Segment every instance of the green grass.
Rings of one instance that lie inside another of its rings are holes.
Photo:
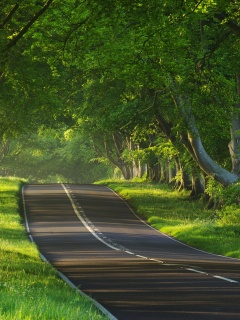
[[[167,185],[158,184],[154,183],[125,181],[106,181],[96,182],[107,185],[121,195],[135,210],[139,214],[145,219],[154,227],[162,232],[167,234],[187,244],[202,250],[231,257],[240,258],[240,220],[239,209],[231,206],[226,213],[217,213],[212,210],[206,210],[203,203],[200,201],[191,200],[189,196],[189,192],[184,191],[182,192],[174,191]]]
[[[67,320],[79,319],[84,320],[105,320],[108,318],[102,315],[93,305],[90,301],[79,295],[78,291],[72,289],[59,278],[55,270],[48,264],[39,258],[39,253],[35,245],[29,241],[25,231],[19,211],[19,205],[21,181],[15,178],[0,178],[0,320],[11,320]]]

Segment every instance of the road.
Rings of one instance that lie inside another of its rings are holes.
[[[119,320],[156,320],[160,319],[169,320],[189,319],[200,320],[221,320],[240,319],[240,260],[223,257],[206,253],[183,244],[155,230],[139,219],[125,202],[111,190],[104,186],[67,184],[51,184],[47,185],[27,185],[24,189],[24,199],[26,216],[28,223],[29,233],[41,252],[54,267],[65,275],[86,294],[94,298]]]

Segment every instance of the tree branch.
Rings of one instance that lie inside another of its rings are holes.
[[[65,40],[64,41],[64,50],[66,46],[68,41],[73,33],[77,31],[82,25],[84,25],[90,17],[90,15],[85,18],[85,19],[78,23],[74,25],[73,26],[73,27],[68,33],[66,36]]]
[[[8,138],[8,140],[2,143],[2,147],[0,151],[0,160],[5,157],[7,153],[9,148],[10,141]]]
[[[45,4],[42,9],[39,10],[33,17],[22,29],[12,40],[8,43],[3,51],[5,51],[16,45],[16,44],[27,32],[30,28],[37,20],[48,8],[54,0],[48,0]]]
[[[235,21],[231,20],[227,20],[224,24],[228,26],[231,30],[233,32],[236,34],[240,35],[240,25],[238,25]],[[220,13],[215,15],[218,20],[220,20],[220,22],[222,22],[228,17],[226,13]]]
[[[16,4],[7,16],[2,23],[1,25],[0,23],[0,29],[2,29],[8,22],[9,20],[10,22],[11,18],[15,12],[16,12],[19,7],[19,4]]]

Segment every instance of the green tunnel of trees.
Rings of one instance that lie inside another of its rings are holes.
[[[189,188],[194,196],[203,193],[207,181],[212,180],[225,187],[237,182],[240,176],[240,8],[239,0],[145,0],[64,0],[28,0],[20,2],[2,0],[0,6],[0,174],[25,176],[37,180],[56,178],[77,182],[90,182],[117,172],[126,179],[145,176],[150,180],[171,183],[177,188]]]

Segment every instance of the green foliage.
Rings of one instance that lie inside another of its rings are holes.
[[[91,161],[96,155],[90,141],[86,141],[85,137],[75,133],[70,136],[68,131],[67,140],[64,140],[63,131],[48,130],[42,132],[37,135],[19,136],[19,138],[11,141],[8,153],[0,163],[1,170],[7,175],[15,175],[24,177],[32,181],[47,182],[59,182],[64,181],[86,183],[90,183],[98,179],[109,176],[113,172],[110,166],[103,163],[96,163]]]
[[[238,182],[237,182],[233,184],[224,189],[222,193],[222,200],[224,204],[224,205],[239,204],[240,202],[240,183]]]
[[[207,181],[207,186],[206,184],[205,192],[216,202],[217,202],[222,199],[224,191],[224,187],[213,179],[209,177]]]
[[[232,184],[227,187],[223,187],[222,185],[215,181],[211,178],[209,178],[207,184],[205,191],[218,203],[220,207],[230,206],[233,204],[239,204],[240,202],[240,183],[238,182]]]
[[[240,220],[240,210],[239,205],[233,204],[229,205],[225,205],[221,211],[218,211],[218,214],[220,218],[218,222],[219,226],[224,225],[234,226],[238,227],[239,232],[240,232],[239,228]]]
[[[238,1],[187,1],[177,2],[172,0],[130,1],[53,1],[47,9],[13,46],[8,47],[11,42],[45,4],[44,1],[26,1],[19,3],[14,11],[15,2],[3,0],[0,6],[1,35],[0,46],[1,57],[0,84],[1,93],[0,106],[0,137],[9,137],[28,132],[35,132],[43,125],[49,128],[58,128],[65,124],[68,129],[84,127],[85,137],[93,142],[94,150],[98,149],[98,157],[105,157],[111,153],[116,162],[126,159],[128,164],[132,158],[153,161],[154,155],[165,157],[167,152],[173,157],[175,147],[182,155],[183,144],[191,129],[185,115],[190,109],[207,152],[216,162],[230,171],[231,167],[228,146],[230,138],[228,128],[239,99],[236,88],[236,76],[240,67],[240,38],[234,26],[239,24]],[[136,144],[144,141],[145,145],[139,153],[126,150],[129,146],[123,145],[116,151],[111,137],[119,132],[128,142],[132,138]],[[147,143],[153,125],[156,129],[155,135],[167,136],[175,146],[172,150]],[[61,151],[68,161],[76,159],[76,149],[81,149],[85,161],[90,155],[90,147],[73,147],[73,142]],[[167,126],[167,131],[161,124],[160,117]]]
[[[231,226],[232,230],[238,235],[240,231],[240,210],[239,206],[240,202],[240,186],[239,182],[233,184],[225,188],[218,183],[213,180],[214,179],[209,179],[207,186],[206,191],[213,199],[215,203],[217,218],[218,216],[217,224],[222,227]]]

